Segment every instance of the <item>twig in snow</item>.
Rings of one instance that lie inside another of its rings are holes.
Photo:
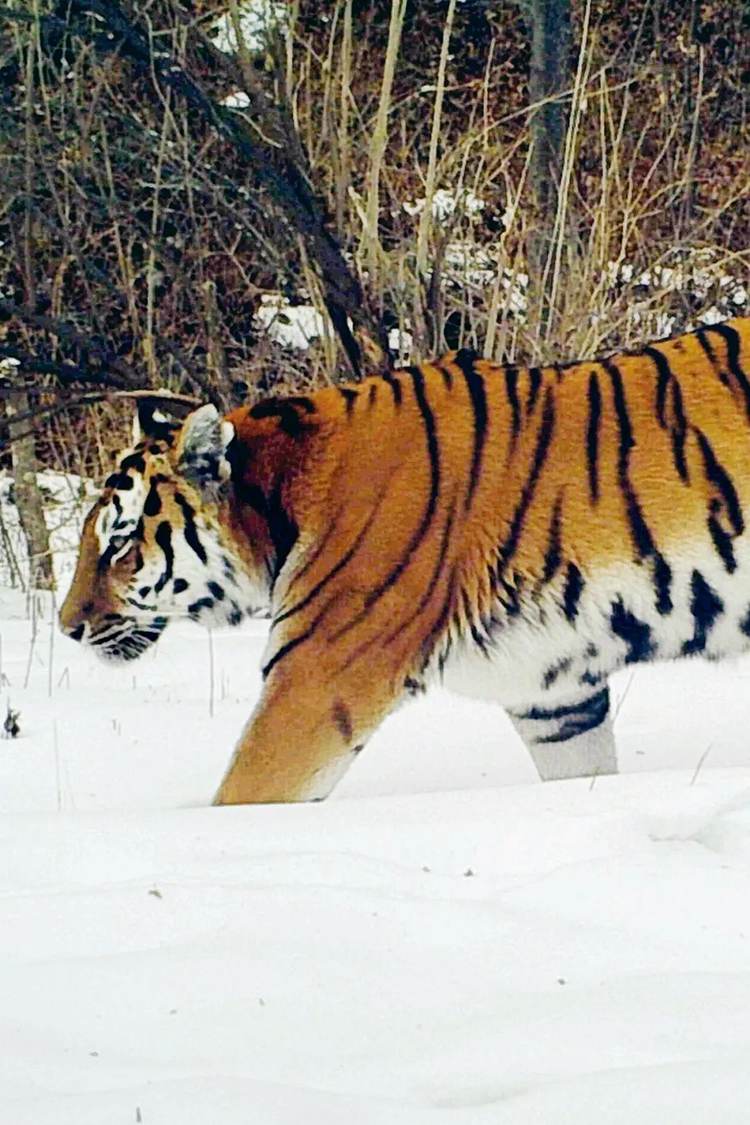
[[[612,722],[615,722],[629,692],[633,682],[635,674],[635,668],[632,672],[628,682],[615,710]]]
[[[48,683],[48,697],[52,698],[53,690],[54,649],[54,638],[56,630],[56,604],[53,590],[51,601],[50,631],[49,646]]]
[[[32,632],[29,647],[28,659],[24,684],[24,690],[28,687],[32,662],[37,634],[37,625],[36,600],[33,596],[31,599],[32,623]]]
[[[689,788],[693,786],[704,763],[714,743],[710,743],[700,758],[698,762],[690,783]]]

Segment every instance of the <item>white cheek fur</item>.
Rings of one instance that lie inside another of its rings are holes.
[[[97,517],[94,528],[100,552],[104,553],[113,537],[124,535],[132,535],[142,515],[146,492],[145,482],[140,478],[133,478],[133,487],[126,491],[119,491],[114,494],[110,502]]]
[[[131,605],[145,613],[157,613],[173,617],[187,617],[207,626],[239,623],[245,615],[253,612],[267,600],[248,576],[238,558],[222,543],[217,530],[196,520],[195,528],[205,559],[187,541],[180,527],[172,528],[169,540],[154,544],[142,567],[133,578],[129,600]]]

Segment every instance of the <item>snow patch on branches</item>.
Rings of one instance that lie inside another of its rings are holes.
[[[289,23],[290,5],[280,0],[245,0],[239,7],[241,33],[246,48],[252,52],[262,52],[266,46],[270,29],[285,31]],[[212,32],[212,36],[215,46],[224,53],[235,54],[238,48],[237,41],[230,15],[226,14],[218,20]]]

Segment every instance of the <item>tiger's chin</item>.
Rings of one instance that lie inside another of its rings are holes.
[[[162,634],[168,622],[165,617],[156,617],[145,623],[128,618],[121,618],[116,626],[110,626],[101,637],[94,634],[90,639],[90,646],[98,658],[105,663],[110,664],[124,663],[138,659],[145,651],[153,646]]]

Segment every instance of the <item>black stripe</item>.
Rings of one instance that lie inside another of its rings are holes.
[[[711,343],[708,339],[705,328],[700,328],[696,330],[695,335],[699,343],[711,364],[716,367],[718,364],[716,356]]]
[[[157,515],[161,510],[162,505],[158,489],[158,484],[156,480],[152,479],[150,485],[149,491],[144,504],[143,511],[146,516],[151,517]]]
[[[265,495],[259,485],[245,481],[239,475],[234,481],[235,494],[238,500],[243,504],[251,508],[258,514],[265,517],[266,507],[266,500]]]
[[[192,507],[184,497],[179,492],[175,492],[174,497],[175,501],[182,510],[185,522],[184,535],[187,543],[201,561],[206,565],[207,559],[207,554],[198,536],[194,515],[194,511]]]
[[[521,497],[515,511],[508,534],[498,553],[501,565],[505,565],[511,559],[517,548],[525,517],[534,495],[536,487],[548,453],[555,426],[555,410],[552,388],[548,386],[545,397],[542,421],[538,431],[536,445],[531,470],[522,491]]]
[[[589,417],[587,433],[587,455],[590,493],[592,501],[596,502],[599,497],[598,468],[599,429],[601,417],[601,395],[598,378],[595,372],[590,375],[588,391]]]
[[[214,605],[214,600],[210,597],[204,596],[189,604],[187,608],[187,612],[192,619],[197,619],[203,609],[213,609]]]
[[[618,476],[626,503],[626,508],[636,551],[641,559],[652,555],[655,551],[655,545],[650,531],[643,516],[639,503],[628,474],[630,451],[635,444],[625,398],[622,376],[616,365],[610,360],[602,360],[602,364],[608,373],[612,382],[614,403],[620,435],[618,462]]]
[[[449,368],[444,363],[440,362],[437,365],[442,377],[447,390],[452,390],[453,384],[453,375]]]
[[[689,473],[685,453],[685,444],[687,428],[687,422],[684,411],[681,388],[678,379],[674,377],[672,383],[672,398],[674,418],[674,423],[672,430],[673,454],[676,468],[680,477],[685,483],[689,483]]]
[[[572,666],[572,659],[568,657],[560,660],[545,670],[542,680],[542,685],[544,690],[549,690],[561,675],[566,675],[570,670]]]
[[[310,604],[314,599],[325,587],[353,558],[372,524],[385,494],[384,490],[376,506],[363,526],[349,549],[300,601],[274,618],[271,628],[275,628],[282,622],[300,611]]]
[[[643,352],[653,360],[657,370],[656,410],[657,418],[662,429],[669,431],[671,437],[675,466],[679,476],[686,483],[690,483],[685,454],[685,444],[687,424],[684,412],[681,387],[664,354],[655,347],[646,347]],[[672,391],[672,406],[673,420],[668,420],[666,414],[667,395],[670,387]]]
[[[559,568],[562,556],[561,540],[562,491],[556,499],[548,536],[548,542],[544,560],[544,568],[542,576],[542,584],[549,583]]]
[[[610,627],[613,634],[626,642],[628,649],[625,658],[626,664],[649,659],[655,652],[655,646],[651,639],[651,629],[647,624],[641,621],[633,614],[626,610],[621,598],[612,605],[610,620]]]
[[[514,570],[509,580],[498,574],[498,578],[496,596],[509,618],[516,615],[521,611],[521,601],[524,584],[524,576]]]
[[[602,361],[602,365],[609,374],[613,389],[613,396],[618,422],[620,436],[618,460],[618,470],[621,477],[626,477],[630,450],[634,444],[632,430],[625,400],[622,377],[621,373],[613,361],[606,359]]]
[[[604,688],[599,692],[573,704],[562,705],[552,708],[533,707],[526,712],[512,712],[514,717],[526,720],[551,721],[568,718],[572,716],[583,715],[597,708],[597,701],[601,700],[601,696],[606,696],[608,688]]]
[[[308,431],[310,427],[303,419],[302,415],[314,413],[315,409],[313,401],[306,396],[291,396],[284,398],[272,397],[261,401],[250,408],[248,415],[254,419],[278,418],[279,428],[290,437],[296,438]]]
[[[469,626],[470,634],[474,642],[484,656],[489,656],[486,638],[480,633],[473,621],[470,621]]]
[[[533,367],[528,370],[529,380],[529,389],[527,402],[526,406],[527,416],[530,416],[534,409],[539,391],[542,381],[541,369],[538,367]]]
[[[159,523],[155,535],[155,541],[162,551],[165,557],[165,569],[163,573],[154,585],[154,593],[158,594],[164,587],[172,576],[173,572],[174,554],[171,542],[171,526],[166,520]]]
[[[378,389],[378,385],[376,382],[372,382],[369,387],[368,400],[368,404],[371,408],[375,404],[377,396]]]
[[[430,493],[425,510],[419,525],[413,534],[403,554],[381,584],[370,591],[365,598],[363,610],[331,636],[330,640],[334,642],[361,622],[380,599],[398,580],[422,542],[432,522],[438,499],[440,484],[440,457],[434,418],[426,398],[423,373],[420,368],[412,366],[403,369],[412,379],[416,401],[424,423],[431,474]]]
[[[750,421],[750,382],[740,363],[740,337],[738,331],[726,324],[718,324],[711,327],[710,330],[723,338],[727,349],[727,360],[729,369],[739,385],[745,400],[745,408],[748,421]]]
[[[427,586],[414,611],[390,634],[384,639],[383,644],[389,644],[403,633],[421,614],[430,601],[449,556],[448,547],[455,517],[456,502],[454,500],[450,508],[441,539],[440,547],[437,554],[437,561]]]
[[[420,654],[421,660],[420,673],[424,673],[428,665],[436,645],[441,638],[451,615],[455,597],[455,576],[456,568],[454,564],[449,577],[447,591],[438,615],[430,629],[429,633],[420,645]],[[441,673],[445,662],[441,659],[439,665]]]
[[[392,392],[394,400],[394,403],[397,407],[401,405],[402,399],[402,388],[399,380],[392,374],[388,373],[383,376],[384,380],[390,388]]]
[[[338,600],[339,595],[335,594],[320,611],[311,624],[306,630],[280,647],[262,669],[262,679],[266,679],[273,668],[292,651],[301,644],[312,637],[316,631],[319,624],[330,608]]]
[[[248,482],[243,479],[243,469],[238,458],[233,465],[233,475],[235,494],[240,502],[250,507],[260,515],[266,523],[270,539],[274,549],[273,563],[267,565],[271,586],[275,582],[295,545],[299,536],[299,529],[294,519],[287,511],[282,499],[280,483],[276,484],[270,494],[266,495],[257,484]]]
[[[288,584],[285,592],[289,594],[294,586],[296,586],[315,564],[330,544],[331,540],[340,535],[339,522],[346,508],[346,504],[342,504],[337,510],[333,518],[328,521],[325,533],[318,542],[313,552],[305,557],[304,565],[294,572],[289,578]]]
[[[295,545],[299,536],[299,529],[294,519],[289,515],[282,500],[280,484],[278,482],[267,499],[265,516],[270,536],[274,549],[273,582],[277,578]]]
[[[422,615],[424,610],[429,603],[438,584],[442,572],[448,560],[448,546],[455,516],[456,504],[455,497],[450,507],[441,539],[441,543],[436,558],[436,563],[426,588],[415,608],[407,618],[402,621],[389,634],[376,636],[365,642],[349,655],[345,663],[344,667],[348,668],[375,645],[384,649],[401,635]]]
[[[728,387],[730,385],[728,376],[721,368],[718,363],[717,358],[710,341],[708,340],[705,329],[701,328],[696,331],[695,335],[711,366],[717,370],[721,382]]]
[[[97,571],[101,573],[105,571],[108,568],[115,553],[115,549],[110,542],[97,560]]]
[[[693,638],[683,644],[682,649],[684,656],[705,651],[708,634],[718,617],[724,610],[724,604],[699,571],[693,570],[691,578],[691,589],[692,593],[691,610],[694,620],[694,633]]]
[[[103,487],[117,489],[120,491],[127,491],[133,488],[133,479],[125,473],[112,473],[106,480]]]
[[[564,612],[567,620],[572,623],[575,619],[578,613],[579,600],[585,584],[579,568],[573,563],[569,563],[567,570],[563,601]]]
[[[545,735],[531,736],[535,744],[543,744],[563,742],[595,728],[605,720],[609,710],[609,690],[604,686],[600,691],[577,703],[553,708],[534,707],[524,713],[513,712],[514,718],[529,721],[535,721],[541,724],[554,723],[560,724],[556,730]]]
[[[666,428],[665,413],[666,394],[668,386],[674,377],[667,358],[656,347],[648,346],[643,349],[643,354],[651,358],[657,369],[657,384],[656,407],[658,421],[662,428]]]
[[[671,612],[673,608],[671,593],[672,571],[663,556],[657,552],[654,557],[654,568],[653,577],[656,596],[656,609],[660,614],[665,615]]]
[[[416,400],[424,424],[430,468],[430,492],[426,508],[419,526],[413,534],[407,547],[398,562],[382,583],[368,594],[365,600],[366,611],[370,609],[395,583],[406,568],[430,527],[437,504],[440,484],[440,456],[434,417],[426,399],[423,372],[417,367],[410,367],[406,369],[412,378]]]
[[[566,741],[592,730],[601,725],[606,718],[609,711],[609,691],[605,688],[579,708],[577,712],[562,721],[557,731],[533,739],[538,744],[552,744]]]
[[[338,386],[339,394],[344,398],[346,406],[346,413],[351,414],[355,403],[358,397],[358,392],[350,388]]]
[[[145,473],[146,464],[142,453],[135,452],[121,459],[119,466],[120,472],[127,472],[131,469],[141,474]]]
[[[521,415],[517,384],[518,382],[518,372],[515,365],[505,365],[504,370],[507,397],[510,404],[512,413],[511,434],[511,449],[512,451],[515,447],[520,428]]]
[[[717,498],[713,498],[710,503],[707,523],[709,532],[715,547],[728,573],[733,573],[737,566],[733,548],[733,538],[721,525],[717,517],[721,509],[721,503]]]
[[[474,440],[469,485],[466,501],[466,509],[470,507],[474,493],[478,484],[487,429],[487,407],[484,380],[476,369],[476,356],[466,348],[456,352],[455,361],[465,378],[472,405],[474,420]]]
[[[703,458],[707,477],[718,489],[723,499],[729,519],[736,534],[741,534],[744,530],[744,520],[738,497],[731,478],[718,461],[708,440],[701,430],[695,427],[694,431],[696,435]]]

